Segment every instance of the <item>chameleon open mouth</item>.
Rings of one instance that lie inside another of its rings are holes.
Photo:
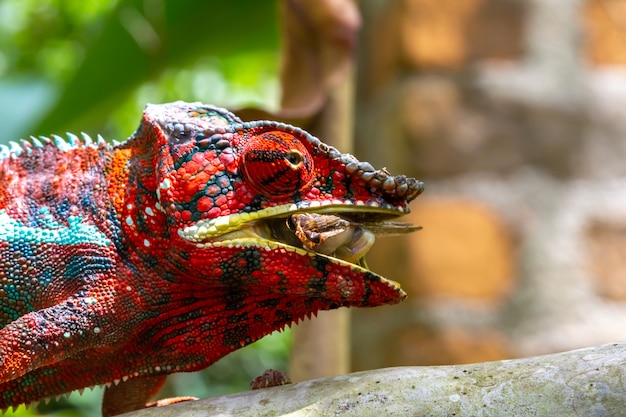
[[[179,232],[184,239],[194,242],[199,246],[218,244],[234,244],[252,239],[260,246],[271,244],[323,255],[369,271],[364,257],[373,246],[377,237],[410,233],[422,229],[409,223],[393,221],[388,219],[405,213],[396,210],[359,208],[351,210],[344,206],[331,206],[310,210],[293,210],[293,207],[280,206],[250,214],[237,214],[199,222]]]
[[[358,265],[365,269],[369,269],[365,261],[365,256],[373,246],[377,236],[410,233],[421,228],[408,223],[389,221],[369,221],[357,216],[329,214],[323,214],[312,212],[293,213],[286,218],[270,219],[262,224],[262,228],[255,228],[259,235],[277,240],[292,246],[325,255]]]

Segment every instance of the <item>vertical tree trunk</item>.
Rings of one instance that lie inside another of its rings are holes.
[[[359,15],[353,0],[283,0],[280,4],[284,38],[281,84],[283,89],[281,107],[289,114],[313,116],[312,121],[304,127],[311,133],[344,152],[352,152],[353,124],[353,79],[354,50],[359,22]],[[306,320],[294,327],[294,342],[289,373],[294,382],[349,372],[350,365],[349,350],[349,310],[342,309],[330,312],[320,312],[317,318]]]
[[[350,343],[349,338],[350,310],[346,308],[332,311],[321,311],[316,318],[303,321],[293,329],[294,340],[289,373],[293,381],[302,381],[317,378],[337,375],[346,373],[350,371]],[[309,130],[313,134],[321,138],[327,143],[338,148],[343,152],[352,152],[353,144],[353,76],[348,76],[329,97],[321,112]]]

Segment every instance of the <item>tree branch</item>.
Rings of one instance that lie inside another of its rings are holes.
[[[295,384],[241,393],[154,409],[144,409],[127,415],[135,417],[162,416],[257,416],[261,415],[318,416],[529,416],[626,416],[626,342],[537,357],[466,365],[427,367],[402,367],[360,372],[336,377],[313,380]]]

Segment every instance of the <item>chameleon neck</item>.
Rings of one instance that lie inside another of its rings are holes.
[[[166,257],[166,252],[172,247],[166,217],[158,201],[156,189],[155,160],[151,153],[146,153],[144,149],[137,146],[136,139],[132,139],[114,149],[108,168],[109,185],[108,190],[110,200],[113,205],[128,252],[142,264],[148,263],[152,268]]]

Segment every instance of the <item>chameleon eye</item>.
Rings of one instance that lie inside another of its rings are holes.
[[[243,176],[250,185],[259,192],[269,197],[282,197],[290,195],[300,190],[309,184],[313,176],[313,160],[305,146],[295,137],[289,133],[278,131],[272,131],[251,137],[243,147],[241,157]]]

